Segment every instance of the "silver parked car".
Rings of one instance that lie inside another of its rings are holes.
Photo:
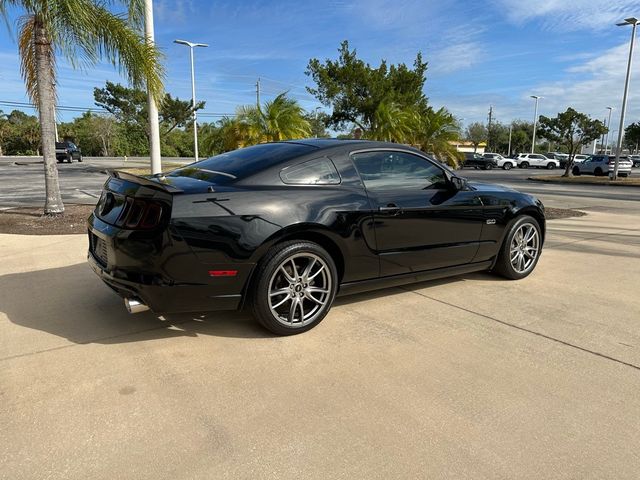
[[[598,176],[608,175],[609,171],[613,171],[615,164],[615,156],[600,154],[592,155],[587,159],[580,163],[574,164],[572,171],[573,175],[592,174]],[[620,158],[618,172],[620,176],[625,177],[631,175],[632,162],[624,158]]]

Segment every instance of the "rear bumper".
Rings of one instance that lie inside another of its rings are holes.
[[[103,222],[92,215],[89,220],[89,241],[88,263],[101,280],[121,297],[139,300],[156,313],[199,312],[221,310],[234,310],[241,307],[245,287],[253,268],[253,264],[204,264],[175,233],[166,231],[153,236],[135,236],[131,230],[119,229]],[[208,274],[213,270],[236,270],[238,275],[231,277],[213,277]],[[96,248],[96,239],[100,240],[100,248]]]
[[[90,251],[88,257],[88,262],[93,271],[98,275],[103,282],[123,298],[137,299],[146,305],[153,311],[157,313],[172,313],[225,310],[236,310],[242,305],[242,294],[211,295],[211,288],[206,285],[172,285],[160,286],[133,282],[118,278],[112,273],[105,270],[96,259]]]

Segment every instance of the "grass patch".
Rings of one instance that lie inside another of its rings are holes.
[[[528,180],[549,183],[572,184],[601,185],[623,186],[640,187],[640,178],[636,177],[619,177],[616,181],[609,180],[608,176],[599,177],[593,176],[581,176],[563,177],[559,175],[539,175],[541,176],[528,177]]]

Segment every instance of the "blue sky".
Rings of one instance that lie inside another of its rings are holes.
[[[303,88],[312,83],[304,73],[309,58],[336,58],[339,43],[346,38],[364,60],[377,65],[382,57],[391,63],[412,62],[418,50],[429,63],[425,92],[434,107],[446,106],[465,123],[485,121],[490,104],[498,121],[533,118],[532,94],[541,95],[540,114],[553,115],[569,106],[603,119],[607,106],[614,106],[613,131],[617,129],[631,28],[615,27],[616,22],[631,15],[640,16],[640,0],[429,0],[370,0],[282,1],[154,0],[156,41],[166,55],[167,73],[166,90],[184,99],[190,98],[188,48],[172,43],[177,38],[211,44],[209,48],[196,50],[197,99],[206,101],[206,113],[232,113],[238,105],[255,102],[255,79],[262,78],[262,99],[268,99],[287,89],[308,110],[321,105]],[[93,88],[109,80],[120,80],[113,68],[103,63],[85,72],[74,71],[63,61],[59,62],[59,104],[93,108]],[[20,77],[16,43],[3,26],[0,30],[0,101],[27,101]],[[636,50],[627,123],[640,119],[640,51]],[[60,118],[67,121],[73,114],[61,112]],[[11,11],[10,21],[17,19],[18,11]],[[0,105],[6,111],[12,108]]]

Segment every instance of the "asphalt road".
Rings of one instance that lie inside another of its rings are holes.
[[[460,174],[472,180],[506,185],[537,196],[548,206],[560,208],[573,208],[633,212],[638,210],[640,199],[640,188],[632,188],[594,185],[565,185],[536,183],[526,179],[531,176],[546,175],[550,172],[543,169],[513,169],[509,171],[499,170],[486,171],[469,169],[463,169]],[[95,203],[99,197],[106,176],[102,171],[107,168],[119,168],[125,166],[148,166],[148,159],[129,159],[125,162],[123,158],[86,157],[84,163],[58,164],[61,189],[64,201],[76,203]],[[31,158],[20,159],[0,157],[0,208],[27,205],[40,206],[44,201],[43,166]],[[162,160],[166,163],[190,163],[192,159],[180,159],[170,158]],[[640,175],[640,169],[635,169],[634,174]]]
[[[106,169],[115,168],[148,166],[148,159],[136,158],[129,158],[101,157],[85,157],[82,163],[58,163],[59,180],[63,201],[67,202],[92,204],[97,202],[103,185],[107,177],[103,172]],[[39,159],[32,157],[0,157],[0,208],[29,205],[34,206],[44,205],[44,181],[43,166]],[[193,159],[175,158],[166,158],[162,160],[167,163],[179,163],[186,164],[191,163]]]

